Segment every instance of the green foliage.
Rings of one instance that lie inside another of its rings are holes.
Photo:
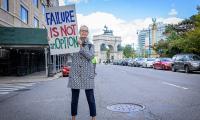
[[[110,49],[107,49],[106,54],[107,59],[110,59]]]
[[[167,26],[164,34],[168,35],[167,36],[167,40],[165,41],[159,41],[158,44],[155,45],[154,50],[159,54],[163,56],[167,56],[170,57],[176,54],[181,53],[194,53],[200,55],[200,15],[199,13],[197,14],[192,16],[188,19],[183,20],[182,22],[177,25],[169,25]],[[179,29],[183,26],[184,26],[188,29]]]
[[[183,48],[184,52],[190,52],[195,53],[200,55],[200,28],[199,27],[197,28],[196,29],[191,31],[187,33],[186,34],[186,38],[184,40],[184,44]]]
[[[131,45],[126,45],[123,49],[123,55],[127,58],[131,58],[129,57],[133,58],[134,56],[134,52],[135,54],[134,50]]]
[[[123,51],[123,47],[120,45],[117,46],[117,51]]]

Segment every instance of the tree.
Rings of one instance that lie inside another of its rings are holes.
[[[197,8],[196,8],[198,12],[199,15],[200,13],[200,6],[198,5],[197,4]]]
[[[120,45],[117,46],[117,51],[123,51],[123,47]]]
[[[168,45],[169,45],[168,41],[161,40],[156,44],[154,45],[153,50],[155,50],[157,54],[159,54],[161,56],[166,56],[166,54],[168,51]]]
[[[184,49],[183,50],[183,52],[192,53],[199,54],[200,56],[200,14],[196,14],[198,15],[192,15],[194,16],[190,17],[190,20],[191,18],[194,24],[194,28],[191,30],[185,33],[182,37],[182,42],[180,48]]]
[[[196,29],[191,31],[187,33],[186,32],[186,37],[184,38],[186,38],[184,42],[184,46],[183,49],[184,47],[184,52],[188,52],[198,54],[200,55],[200,28],[196,28]]]
[[[106,54],[107,60],[110,60],[110,49],[107,49]]]
[[[198,11],[198,14],[192,16],[188,19],[183,20],[182,22],[177,25],[168,25],[164,33],[167,37],[167,40],[165,41],[161,41],[156,44],[154,48],[154,49],[159,55],[160,50],[162,50],[164,56],[166,56],[170,57],[178,53],[192,53],[199,54],[200,56],[200,14]],[[197,10],[199,11],[199,6]]]
[[[127,58],[128,58],[132,57],[133,59],[134,55],[134,50],[131,45],[126,45],[123,50],[123,55]]]

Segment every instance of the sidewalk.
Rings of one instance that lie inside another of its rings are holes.
[[[46,71],[42,71],[40,72],[35,72],[35,73],[24,76],[0,76],[0,84],[9,83],[25,82],[34,82],[47,81],[56,79],[62,76],[62,73],[61,72],[56,74],[52,77],[46,77],[45,72]]]

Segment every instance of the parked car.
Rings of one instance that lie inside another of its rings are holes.
[[[135,58],[133,64],[134,67],[138,67],[142,66],[143,58]]]
[[[134,60],[135,59],[130,59],[128,62],[128,66],[133,66]]]
[[[71,67],[66,65],[62,65],[62,73],[63,77],[65,77],[69,76],[70,69]]]
[[[144,58],[143,60],[142,67],[151,68],[153,67],[153,64],[155,60],[155,58]]]
[[[175,72],[179,70],[183,70],[187,73],[194,71],[200,71],[200,56],[199,56],[195,54],[178,54],[174,56],[173,55],[172,61],[173,59],[172,66],[172,71]]]
[[[124,60],[118,60],[117,63],[117,65],[122,65],[122,61]]]
[[[113,60],[113,65],[117,65],[118,61],[119,60]]]
[[[126,58],[122,60],[122,65],[124,66],[128,66],[128,62],[132,59],[130,58]]]
[[[154,61],[153,66],[153,68],[156,69],[169,70],[171,70],[172,59],[170,58],[158,58]]]
[[[106,60],[102,62],[107,65],[108,64],[112,63],[113,62],[109,59]]]

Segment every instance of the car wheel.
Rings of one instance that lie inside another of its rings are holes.
[[[153,69],[156,69],[154,65],[153,64]]]
[[[172,69],[173,70],[171,71],[176,72],[175,66],[173,64]]]
[[[165,70],[165,66],[163,64],[162,66],[162,70]]]
[[[190,73],[189,66],[187,64],[185,67],[185,73]]]

